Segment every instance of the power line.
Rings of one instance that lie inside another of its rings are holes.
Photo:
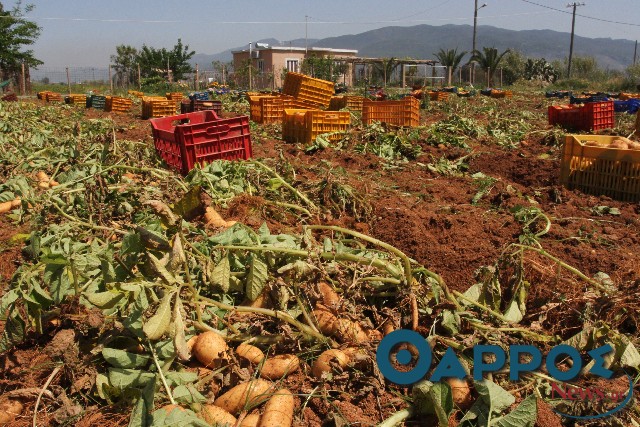
[[[580,14],[576,13],[576,16],[583,18],[597,21],[629,26],[640,27],[640,24],[617,21],[594,17]],[[538,3],[528,0],[520,0],[533,5],[534,5],[555,11],[567,14],[572,14],[572,12],[556,8]]]

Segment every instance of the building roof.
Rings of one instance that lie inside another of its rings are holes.
[[[310,47],[306,48],[304,47],[282,46],[270,46],[266,48],[262,47],[258,48],[255,47],[250,50],[254,51],[265,51],[269,50],[286,52],[287,51],[306,52],[304,51],[313,52],[324,52],[348,54],[357,54],[359,50],[345,49],[340,49],[320,47]],[[249,49],[243,49],[241,50],[232,51],[232,54],[236,53],[247,52],[249,51]]]

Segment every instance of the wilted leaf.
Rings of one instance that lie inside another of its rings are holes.
[[[230,266],[229,256],[227,255],[222,258],[218,264],[211,273],[210,281],[213,285],[218,287],[225,293],[229,292],[231,275]]]
[[[428,381],[422,381],[413,387],[412,393],[414,400],[414,406],[418,414],[427,415],[432,414],[437,416],[440,426],[448,426],[449,415],[453,409],[453,400],[450,386],[446,383],[441,382],[435,384]]]
[[[505,416],[493,419],[491,423],[491,427],[533,427],[537,418],[537,399],[535,394],[531,394],[516,407],[515,409]]]
[[[204,214],[204,207],[201,202],[201,186],[195,186],[183,196],[181,200],[176,203],[173,210],[177,215],[182,216],[185,220],[190,221],[195,218]]]
[[[266,264],[257,254],[251,254],[249,265],[249,270],[246,281],[245,290],[247,297],[253,302],[262,292],[266,283],[268,275],[268,269]]]
[[[107,291],[103,292],[83,294],[86,299],[92,304],[99,308],[104,309],[109,309],[115,307],[118,302],[124,297],[124,293],[113,291]]]
[[[157,200],[149,200],[143,203],[152,208],[156,214],[160,216],[163,222],[167,226],[171,226],[175,224],[177,220],[177,218],[170,208],[164,202]]]
[[[26,326],[24,322],[17,311],[18,310],[11,310],[4,325],[3,331],[0,337],[0,354],[4,353],[14,346],[14,345],[23,341],[25,337],[25,330]]]
[[[153,269],[158,275],[167,285],[171,286],[177,283],[177,281],[173,274],[170,273],[164,266],[160,260],[152,254],[148,252],[148,256],[151,263]]]
[[[149,320],[144,323],[143,330],[149,340],[158,340],[168,331],[171,320],[171,301],[175,293],[171,292],[166,294],[161,301],[159,306],[156,312]]]
[[[186,261],[186,256],[184,252],[180,235],[177,232],[174,237],[173,242],[172,249],[169,256],[168,269],[172,272],[176,272],[180,270]]]
[[[145,248],[154,250],[163,251],[167,251],[171,249],[169,243],[164,237],[137,225],[134,230],[139,234],[141,242]]]
[[[640,354],[632,342],[628,342],[620,358],[620,363],[621,367],[632,367],[637,369],[640,368]]]
[[[187,361],[191,359],[191,354],[186,342],[185,335],[185,328],[183,320],[183,308],[181,299],[180,299],[179,294],[176,298],[176,302],[174,306],[173,320],[174,330],[173,337],[176,354],[180,360]]]

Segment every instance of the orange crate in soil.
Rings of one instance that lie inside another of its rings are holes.
[[[598,196],[602,195],[626,202],[640,202],[640,150],[618,149],[607,147],[617,137],[610,136],[588,135],[566,135],[561,164],[560,183],[570,189],[577,189],[583,192]]]
[[[63,99],[60,93],[49,92],[47,93],[46,94],[46,102],[61,102],[64,100]]]
[[[431,101],[445,101],[449,98],[449,94],[448,92],[436,91],[431,91],[430,90],[429,95]]]
[[[255,122],[264,124],[269,123],[282,122],[284,109],[292,107],[292,98],[287,96],[250,96],[249,99],[251,115],[251,119]]]
[[[344,132],[349,129],[351,116],[349,112],[342,112],[315,110],[294,109],[284,109],[283,132],[283,141],[294,143],[310,143],[314,141],[318,135],[329,133],[335,133],[328,138],[333,141],[341,140],[342,136],[339,132]]]
[[[54,93],[50,91],[41,91],[37,93],[37,99],[44,100],[46,100],[46,95],[49,93]]]
[[[573,105],[561,105],[557,106],[548,106],[548,112],[549,124],[554,126],[558,125],[570,130],[581,130],[584,126],[583,112],[581,107]]]
[[[316,107],[328,107],[331,99],[335,92],[334,87],[334,83],[329,81],[313,78],[300,73],[288,72],[285,77],[282,93],[286,95],[292,96],[298,100],[312,105]]]
[[[390,125],[405,127],[412,127],[419,126],[420,122],[420,101],[413,97],[406,97],[401,100],[393,101],[375,101],[367,100],[363,101],[362,120],[363,124],[370,124],[375,121],[381,122]]]
[[[144,92],[132,90],[128,90],[128,94],[134,96],[138,98],[140,98],[144,97]]]
[[[203,165],[216,160],[224,160],[249,159],[252,155],[252,149],[248,116],[240,116],[231,118],[221,119],[211,110],[197,112],[154,119],[150,120],[156,151],[161,158],[172,168],[185,175],[197,164]]]
[[[346,108],[350,110],[357,111],[362,111],[362,106],[365,98],[360,96],[354,96],[344,95],[342,96],[335,96],[331,98],[329,108],[327,108],[331,111],[337,111]]]
[[[79,104],[83,106],[81,107],[85,107],[86,103],[86,95],[82,94],[70,94],[65,97],[65,102],[68,104]]]
[[[176,113],[177,108],[175,102],[165,98],[159,97],[144,97],[142,100],[142,118],[144,119],[155,118],[173,115]]]
[[[124,113],[128,112],[131,108],[133,103],[131,99],[127,98],[117,97],[111,96],[107,96],[105,102],[105,107],[104,112],[120,112]]]
[[[638,93],[620,93],[619,98],[617,99],[621,100],[638,99],[640,98],[640,94]]]

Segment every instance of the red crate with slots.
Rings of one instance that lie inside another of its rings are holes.
[[[596,131],[604,129],[609,129],[615,127],[615,122],[614,101],[606,101],[604,102],[593,102],[587,103],[582,107],[584,115],[584,130],[589,130]]]
[[[573,129],[578,130],[584,128],[583,119],[583,112],[581,107],[572,105],[564,105],[560,106],[548,106],[548,112],[549,124],[553,126],[559,125],[567,129]]]
[[[167,164],[181,173],[186,174],[198,163],[202,165],[217,160],[224,160],[249,159],[252,155],[252,150],[248,115],[223,119],[219,118],[213,110],[206,110],[191,113],[154,119],[150,120],[156,151]]]

